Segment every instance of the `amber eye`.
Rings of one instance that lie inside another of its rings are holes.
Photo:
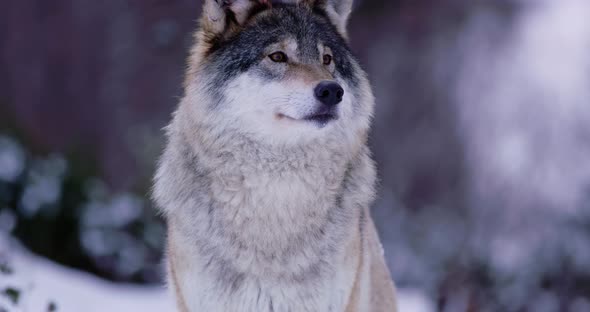
[[[329,65],[331,64],[333,59],[331,55],[330,55],[327,54],[323,56],[323,64],[325,65]]]
[[[283,63],[287,62],[288,58],[286,54],[282,52],[277,52],[270,54],[269,57],[273,62],[282,63]]]

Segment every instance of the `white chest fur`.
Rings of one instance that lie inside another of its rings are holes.
[[[371,190],[358,190],[347,181],[365,181],[349,171],[350,153],[337,153],[324,146],[317,154],[282,154],[283,161],[276,163],[276,155],[255,154],[259,149],[240,146],[239,153],[233,150],[213,149],[220,152],[215,155],[202,154],[203,149],[191,149],[186,142],[173,141],[165,154],[157,175],[156,197],[166,213],[169,224],[169,244],[170,282],[190,312],[201,311],[344,311],[358,268],[359,254],[351,251],[358,240],[359,213],[372,196]],[[364,170],[365,166],[355,166],[353,172]],[[341,141],[332,144],[342,148]]]
[[[341,191],[345,172],[311,167],[306,171],[255,172],[256,166],[243,166],[239,168],[218,168],[207,180],[207,188],[200,197],[185,201],[170,218],[170,261],[174,268],[176,281],[190,311],[343,311],[354,281],[358,258],[346,256],[350,247],[346,242],[354,241],[355,214],[353,210],[342,207]]]
[[[231,283],[225,283],[224,287],[220,287],[218,274],[207,269],[205,259],[199,258],[198,252],[191,255],[186,254],[187,250],[183,250],[183,254],[171,258],[170,260],[175,266],[176,275],[170,278],[177,278],[180,294],[176,294],[183,298],[189,311],[241,311],[245,312],[298,311],[344,311],[353,285],[356,272],[354,263],[331,263],[332,274],[328,274],[328,278],[319,278],[310,280],[306,282],[290,278],[286,275],[284,279],[244,276],[228,281],[241,283],[238,287],[233,288]],[[177,265],[181,262],[185,265]]]

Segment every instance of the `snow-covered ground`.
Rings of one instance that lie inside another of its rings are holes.
[[[434,303],[421,291],[416,289],[401,289],[399,287],[397,292],[398,298],[398,311],[403,312],[432,312],[436,311]]]
[[[141,311],[145,312],[156,311],[174,311],[173,302],[163,287],[146,287],[117,284],[101,280],[89,274],[66,268],[34,255],[27,252],[14,243],[0,237],[0,260],[8,261],[12,274],[0,274],[0,292],[10,287],[19,291],[18,303],[15,305],[11,300],[4,296],[0,296],[0,308],[5,307],[11,312],[30,312],[49,311],[49,306],[53,303],[56,307],[55,311],[66,312],[95,312],[103,311],[118,312]]]
[[[0,292],[10,289],[19,290],[18,301],[15,305],[7,296],[0,296],[0,311],[4,308],[11,312],[25,312],[52,311],[48,308],[53,304],[56,312],[100,312],[104,311],[115,312],[126,312],[133,311],[152,312],[175,311],[173,301],[164,287],[150,286],[136,286],[117,284],[102,280],[89,274],[66,268],[34,255],[21,248],[18,244],[0,234],[0,264],[7,262],[11,272],[4,274],[0,273]],[[434,311],[433,305],[423,293],[417,290],[399,289],[399,307],[401,312],[429,312]]]

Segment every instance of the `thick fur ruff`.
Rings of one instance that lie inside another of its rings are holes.
[[[374,102],[367,79],[347,48],[341,26],[348,16],[335,22],[337,12],[349,11],[350,7],[329,7],[330,1],[319,1],[322,7],[313,7],[313,0],[301,5],[262,3],[206,0],[204,17],[191,58],[186,83],[186,93],[167,130],[168,144],[161,159],[155,179],[154,198],[166,218],[168,226],[168,272],[170,287],[174,292],[180,311],[395,311],[394,287],[384,260],[383,251],[368,211],[374,197],[375,168],[366,143]],[[338,108],[338,118],[327,123],[317,123],[296,119],[317,108],[310,91],[317,82],[327,77],[341,84],[346,93]],[[305,20],[312,24],[306,26],[312,33],[305,38],[297,37],[298,31],[287,32],[267,42],[248,40],[250,35],[258,38],[271,35],[257,34],[258,29],[270,33],[282,31],[284,22],[301,27]],[[253,52],[265,53],[267,44],[273,49],[284,49],[296,62],[276,65]],[[313,65],[319,54],[333,53],[336,65]]]

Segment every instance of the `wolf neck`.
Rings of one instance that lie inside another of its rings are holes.
[[[304,306],[313,311],[327,311],[329,306],[337,308],[346,298],[345,287],[351,287],[358,259],[345,256],[355,238],[360,220],[361,207],[367,207],[373,192],[358,187],[359,175],[364,152],[347,152],[341,140],[334,142],[325,141],[315,148],[283,150],[265,150],[261,145],[233,135],[231,140],[220,139],[209,141],[200,135],[212,132],[197,126],[179,128],[174,122],[170,130],[169,142],[156,177],[155,197],[167,215],[170,231],[169,236],[170,260],[189,306],[199,307],[195,311],[274,311],[282,311]],[[207,303],[216,304],[226,302],[225,308],[211,308]],[[256,305],[249,308],[243,304]]]
[[[344,237],[345,222],[353,222],[354,211],[342,207],[341,198],[348,166],[351,160],[344,151],[338,151],[338,142],[322,142],[321,146],[280,150],[265,150],[263,146],[234,134],[226,141],[209,142],[197,134],[205,131],[193,128],[190,133],[180,131],[171,133],[169,151],[181,151],[165,157],[164,162],[169,162],[167,175],[174,176],[176,193],[188,194],[183,202],[179,203],[182,213],[171,213],[171,218],[204,258],[203,262],[225,263],[237,272],[247,272],[255,276],[304,276],[313,271],[318,275],[320,271],[329,269],[318,266],[335,255],[338,244]],[[209,267],[213,271],[221,268]]]

